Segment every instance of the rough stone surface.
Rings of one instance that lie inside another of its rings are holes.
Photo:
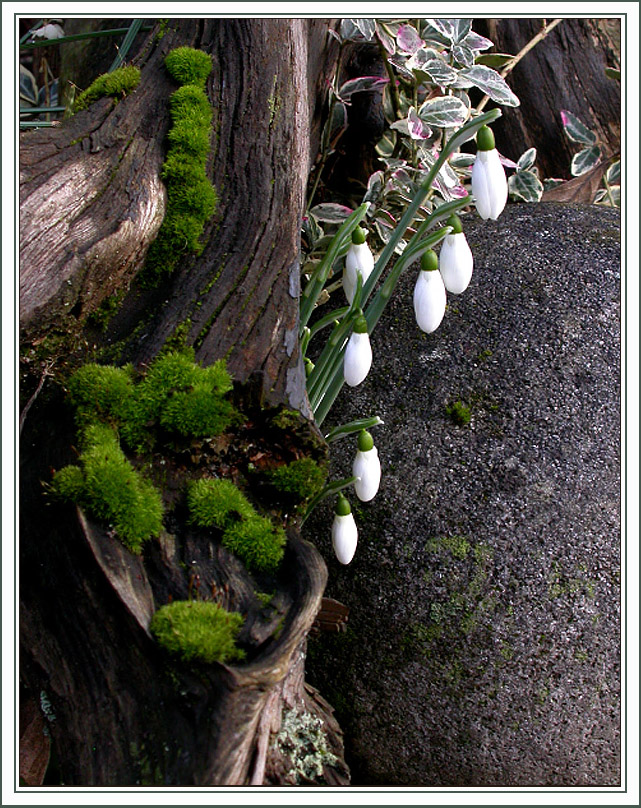
[[[326,422],[328,426],[376,413],[386,422],[372,431],[384,466],[381,489],[372,503],[361,503],[349,492],[361,534],[355,558],[347,568],[335,561],[330,542],[331,502],[319,507],[306,524],[306,535],[318,544],[330,568],[327,594],[351,607],[348,632],[310,639],[307,676],[333,705],[346,736],[346,750],[354,784],[421,786],[606,786],[620,783],[620,235],[618,210],[553,204],[510,205],[496,223],[464,216],[464,228],[476,259],[473,280],[464,294],[450,297],[444,321],[433,335],[423,335],[414,323],[411,297],[416,268],[407,272],[372,338],[375,362],[367,380],[355,391],[345,388]],[[334,477],[349,476],[355,441],[351,437],[333,444]],[[446,408],[456,400],[465,403],[472,416],[468,426],[454,423]]]

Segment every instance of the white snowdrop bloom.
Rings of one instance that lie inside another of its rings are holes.
[[[342,281],[345,294],[348,302],[352,303],[356,291],[358,274],[361,274],[363,285],[366,281],[374,268],[374,258],[370,248],[366,242],[366,231],[358,226],[352,233],[352,243],[346,256]]]
[[[367,322],[362,313],[356,320],[353,332],[350,337],[347,344],[344,357],[344,378],[346,383],[352,387],[361,383],[368,375],[372,362],[372,351],[367,328]]]
[[[460,294],[468,287],[473,271],[473,255],[463,232],[459,216],[453,215],[448,219],[447,224],[453,227],[453,231],[446,236],[442,244],[439,256],[439,268],[445,288],[449,293]]]
[[[413,298],[415,314],[418,327],[430,334],[437,329],[444,316],[446,304],[446,292],[442,277],[438,269],[438,258],[433,250],[427,250],[421,258],[421,268],[415,285]]]
[[[32,39],[45,39],[49,40],[56,39],[66,36],[62,27],[62,20],[53,19],[33,33]]]
[[[340,493],[335,510],[335,513],[331,531],[333,548],[336,556],[339,562],[346,565],[350,563],[355,553],[358,539],[358,531],[348,500]]]
[[[508,191],[506,175],[497,150],[494,145],[495,143],[492,131],[486,126],[482,126],[477,133],[477,155],[472,169],[471,184],[476,207],[481,218],[496,220],[505,207],[507,201]]]
[[[354,484],[355,491],[360,501],[367,502],[374,498],[379,488],[381,476],[381,468],[377,450],[369,432],[362,430],[358,439],[358,449],[352,465],[352,475],[357,478]]]

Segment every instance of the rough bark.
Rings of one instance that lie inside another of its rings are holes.
[[[566,18],[522,58],[506,80],[521,101],[519,108],[504,108],[500,124],[494,128],[498,150],[515,159],[529,148],[537,147],[537,164],[542,176],[569,179],[571,158],[580,148],[565,136],[560,116],[562,108],[571,111],[596,133],[607,158],[620,150],[620,84],[605,75],[605,67],[619,67],[620,59],[616,44],[617,32],[620,40],[620,21]],[[505,19],[475,20],[474,30],[491,38],[497,52],[515,55],[542,29],[544,19]]]
[[[170,20],[161,40],[152,31],[136,62],[142,67],[140,87],[117,104],[103,99],[56,129],[34,131],[21,137],[21,348],[26,367],[24,398],[36,387],[38,365],[34,351],[56,332],[72,337],[73,359],[94,358],[94,348],[114,346],[112,354],[140,366],[154,357],[179,326],[187,325],[186,341],[205,365],[223,356],[257,422],[255,440],[269,434],[265,419],[281,404],[305,410],[304,376],[296,337],[299,233],[306,182],[319,124],[318,90],[333,58],[325,20],[183,20]],[[257,582],[215,541],[191,531],[178,519],[138,557],[132,556],[101,527],[70,507],[50,504],[41,490],[53,470],[73,460],[73,419],[64,402],[60,369],[71,358],[60,350],[45,361],[53,378],[30,403],[21,442],[20,677],[27,708],[44,693],[57,781],[70,785],[228,785],[262,781],[283,704],[320,715],[329,722],[332,750],[341,756],[340,730],[332,724],[330,707],[305,687],[302,672],[306,638],[320,604],[327,571],[320,556],[290,525],[285,559],[274,586],[282,630],[262,626],[247,599]],[[166,54],[179,44],[211,52],[215,68],[206,86],[216,116],[209,171],[219,197],[217,214],[205,231],[203,254],[185,260],[173,277],[155,291],[139,289],[135,279],[163,218],[164,198],[159,176],[168,121],[167,100],[174,87],[161,65]],[[192,564],[216,599],[247,612],[244,632],[255,648],[244,665],[183,666],[167,658],[148,633],[150,615],[161,603],[190,596]],[[127,292],[105,336],[88,328],[86,319],[109,295]],[[294,446],[319,445],[314,427],[303,418],[289,437]],[[347,782],[341,765],[324,775],[327,782]],[[25,735],[34,759],[46,754],[31,738]],[[28,767],[37,780],[42,763]],[[269,721],[260,718],[269,703]]]

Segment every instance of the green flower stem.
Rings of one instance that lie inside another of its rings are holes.
[[[323,259],[314,271],[302,294],[300,308],[300,334],[307,324],[332,267],[342,249],[351,243],[351,233],[359,224],[365,216],[370,203],[363,203],[343,223],[333,238]]]
[[[301,520],[301,525],[302,525],[317,505],[326,498],[351,485],[356,481],[357,477],[353,476],[352,477],[334,481],[326,485],[321,492],[311,499]]]
[[[130,25],[126,35],[108,72],[111,73],[123,64],[133,43],[141,28],[144,20],[142,19],[133,19]]]
[[[28,32],[23,38],[25,41],[21,41],[19,47],[21,51],[31,50],[37,48],[56,46],[71,42],[109,36],[115,36],[128,33],[129,28],[118,28],[114,29],[108,29],[100,31],[88,32],[70,35],[51,40],[42,39],[32,42],[25,42],[32,32]],[[148,31],[153,28],[149,25],[139,29],[143,31]]]
[[[334,428],[330,432],[325,435],[325,439],[328,444],[348,435],[365,430],[369,430],[375,426],[382,425],[383,421],[377,416],[358,419]]]

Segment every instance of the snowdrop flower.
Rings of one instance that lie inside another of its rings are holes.
[[[49,40],[53,39],[57,39],[65,36],[62,26],[62,20],[58,19],[51,19],[49,22],[38,29],[32,34],[32,39],[45,39]]]
[[[356,291],[358,274],[361,274],[363,285],[366,281],[374,268],[374,257],[366,241],[367,231],[357,226],[352,233],[352,243],[346,256],[342,281],[345,294],[348,302],[352,303]]]
[[[352,473],[357,479],[354,483],[355,492],[361,501],[366,502],[374,498],[378,490],[381,477],[381,468],[377,450],[369,432],[362,430],[359,435],[357,444],[358,448],[352,467]]]
[[[354,555],[356,549],[358,538],[358,530],[348,501],[344,495],[339,494],[337,503],[331,532],[333,549],[339,562],[346,565],[350,563]]]
[[[369,372],[372,362],[372,352],[367,327],[367,322],[361,311],[355,322],[353,332],[348,341],[345,352],[344,361],[344,380],[350,386],[356,386],[364,380]]]
[[[473,270],[473,255],[463,232],[461,222],[458,216],[452,215],[446,223],[453,228],[451,233],[444,238],[439,256],[439,267],[445,288],[449,293],[460,294],[466,289],[471,279]]]
[[[489,127],[482,125],[477,134],[477,155],[472,169],[471,184],[476,207],[481,218],[496,220],[504,208],[507,201],[508,191],[505,172],[495,145],[494,135]]]
[[[421,269],[416,282],[413,299],[416,319],[419,328],[428,333],[435,331],[441,323],[445,312],[446,302],[446,292],[442,277],[438,269],[438,258],[434,250],[427,250],[421,258]]]

